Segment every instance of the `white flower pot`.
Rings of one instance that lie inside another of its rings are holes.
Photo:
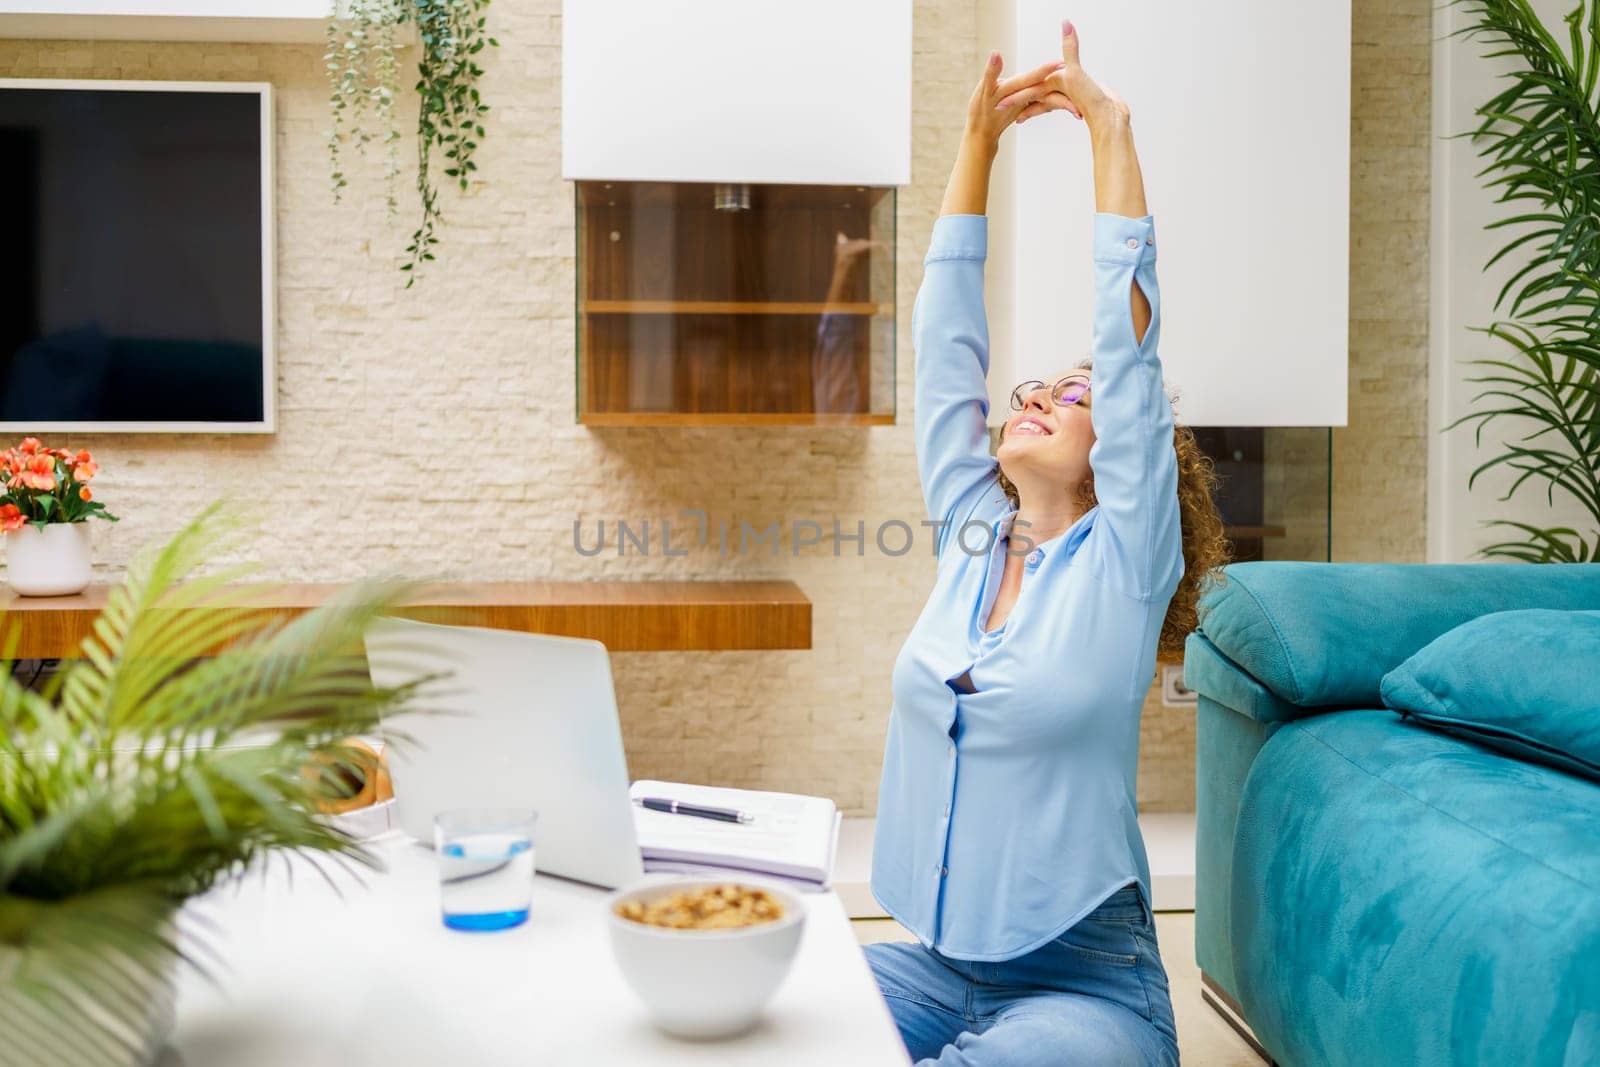
[[[7,572],[8,582],[18,594],[25,596],[59,596],[79,593],[90,583],[92,572],[89,526],[87,522],[48,524],[42,530],[27,524],[6,534]]]

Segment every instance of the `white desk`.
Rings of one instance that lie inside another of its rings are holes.
[[[472,1064],[600,1065],[745,1064],[904,1067],[907,1057],[836,894],[807,894],[808,919],[794,966],[757,1028],[742,1037],[720,1042],[685,1042],[657,1032],[614,964],[605,924],[604,891],[544,876],[536,877],[530,921],[514,930],[488,934],[452,932],[441,925],[432,852],[396,839],[375,847],[390,866],[386,873],[364,875],[366,886],[337,876],[344,897],[298,861],[291,886],[281,859],[265,879],[257,874],[189,905],[182,922],[185,938],[199,929],[197,918],[217,924],[211,940],[223,960],[220,989],[186,968],[179,985],[177,1023],[164,1064],[241,1067]]]

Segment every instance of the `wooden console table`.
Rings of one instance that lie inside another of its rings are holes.
[[[567,582],[472,582],[431,584],[399,613],[425,621],[589,638],[601,641],[611,652],[718,650],[803,649],[811,648],[811,603],[795,583],[788,581],[575,581]],[[77,596],[22,598],[7,588],[0,594],[4,625],[17,627],[20,639],[15,655],[20,658],[73,658],[107,599],[110,587],[96,584]],[[257,602],[264,612],[291,618],[315,607],[343,586],[332,583],[262,584]]]

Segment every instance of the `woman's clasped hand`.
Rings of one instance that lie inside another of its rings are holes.
[[[982,76],[969,101],[966,135],[995,146],[1006,127],[1054,111],[1065,111],[1094,129],[1102,123],[1128,119],[1127,103],[1087,73],[1080,60],[1079,39],[1070,21],[1063,21],[1061,41],[1062,58],[1002,80],[1003,59],[999,51],[991,52]]]

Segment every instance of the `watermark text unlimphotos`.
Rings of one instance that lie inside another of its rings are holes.
[[[739,518],[723,518],[714,522],[703,509],[683,509],[673,518],[573,520],[572,543],[576,553],[587,558],[603,555],[685,557],[697,550],[714,550],[720,556],[824,554],[866,556],[869,551],[895,558],[911,554],[922,539],[929,555],[937,556],[942,546],[952,546],[971,557],[991,554],[997,539],[1008,534],[1007,553],[1025,557],[1036,545],[1023,531],[1030,525],[1024,519],[998,524],[975,519],[956,525],[947,520],[882,520],[869,527],[867,519],[774,519],[761,526]]]

